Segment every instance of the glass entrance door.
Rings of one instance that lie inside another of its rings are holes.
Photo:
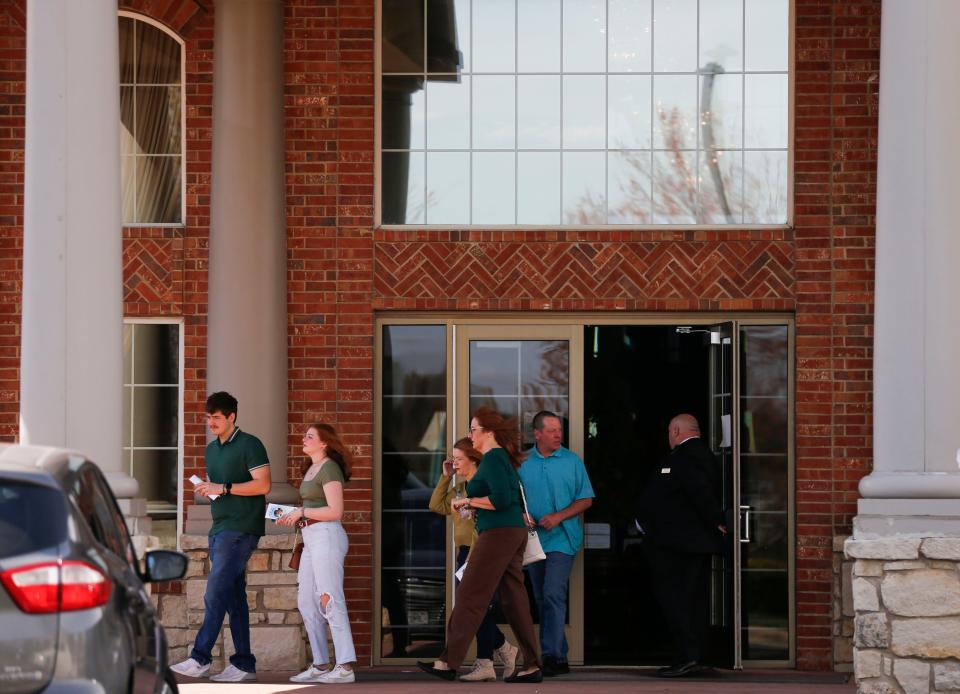
[[[466,435],[472,414],[479,406],[490,406],[507,418],[517,418],[523,450],[533,447],[532,420],[537,411],[548,410],[560,416],[564,424],[564,445],[582,456],[581,362],[581,333],[572,326],[556,325],[530,325],[518,326],[469,325],[456,327],[456,352],[454,438]],[[572,571],[566,633],[570,649],[568,656],[571,664],[582,664],[583,656],[581,629],[583,608],[582,589],[582,560],[578,559]]]

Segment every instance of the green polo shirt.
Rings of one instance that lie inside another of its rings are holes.
[[[205,464],[207,473],[211,482],[221,484],[229,482],[235,484],[253,481],[251,471],[269,465],[266,449],[258,438],[236,428],[224,444],[217,437],[207,445],[205,452]],[[211,503],[213,524],[209,534],[214,535],[224,531],[235,531],[261,536],[265,534],[265,514],[266,506],[265,495],[245,496],[231,494],[220,496]]]
[[[495,448],[485,453],[477,471],[467,485],[468,497],[488,497],[496,510],[477,509],[476,532],[481,533],[488,529],[502,527],[525,527],[522,512],[519,475],[513,467],[507,454],[502,448]]]

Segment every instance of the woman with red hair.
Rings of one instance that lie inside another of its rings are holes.
[[[446,647],[437,661],[417,663],[425,672],[449,681],[453,680],[498,588],[503,611],[516,636],[523,655],[524,669],[506,678],[505,682],[534,683],[543,681],[536,650],[536,642],[522,570],[522,562],[527,536],[517,470],[523,460],[519,448],[519,428],[514,420],[506,420],[491,408],[481,407],[474,413],[470,428],[470,436],[474,446],[483,456],[479,469],[467,485],[467,497],[452,501],[452,509],[458,513],[463,506],[477,511],[476,527],[478,534],[457,593],[457,601],[448,623]]]

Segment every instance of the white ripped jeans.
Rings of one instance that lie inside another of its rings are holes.
[[[302,615],[312,651],[314,664],[325,664],[329,662],[326,627],[328,626],[333,639],[337,665],[357,661],[343,588],[344,574],[344,560],[349,545],[347,535],[339,521],[325,521],[306,526],[302,530],[304,549],[298,573],[298,607]],[[328,596],[326,608],[322,607],[321,596]]]

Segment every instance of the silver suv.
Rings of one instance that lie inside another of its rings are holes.
[[[167,665],[167,643],[144,583],[177,579],[185,573],[188,559],[180,553],[160,550],[150,552],[138,563],[123,516],[107,483],[97,466],[79,454],[63,449],[0,445],[0,670],[0,691],[12,694],[42,691],[97,692],[177,692],[177,685]]]

